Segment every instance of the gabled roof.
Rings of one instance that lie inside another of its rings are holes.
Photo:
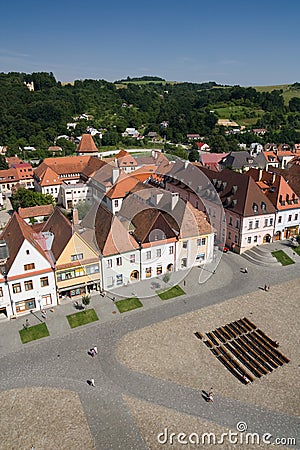
[[[122,157],[119,156],[117,160],[119,167],[134,167],[138,165],[136,159],[129,154]]]
[[[9,250],[9,257],[6,263],[6,272],[9,271],[24,241],[27,240],[48,262],[53,265],[50,255],[46,250],[46,249],[43,245],[43,237],[41,233],[37,233],[15,212],[1,234],[0,239],[5,241],[7,243]]]
[[[209,178],[215,187],[224,208],[240,215],[244,217],[274,213],[277,212],[270,201],[263,193],[257,185],[252,177],[246,173],[243,174],[229,169],[224,169],[220,172],[216,172],[204,167],[196,166],[200,170]]]
[[[117,216],[113,215],[109,210],[102,205],[100,205],[97,212],[95,222],[95,234],[97,245],[103,256],[107,256],[114,255],[131,251],[138,249],[139,247],[137,243],[134,239],[127,231],[120,221]]]
[[[98,148],[96,147],[95,143],[91,134],[83,134],[81,138],[80,142],[76,150],[77,153],[93,153],[98,152]]]
[[[53,233],[54,239],[52,245],[51,250],[56,260],[58,260],[64,249],[70,240],[73,234],[72,224],[64,215],[58,207],[56,207],[52,215],[48,219],[45,223],[42,229],[43,233],[47,231]]]
[[[106,162],[95,157],[91,156],[66,156],[68,157],[45,158],[43,162],[35,169],[35,175],[41,180],[40,183],[42,185],[51,185],[51,180],[60,180],[60,175],[72,174],[76,174],[84,175],[88,178],[101,168],[106,165]],[[61,181],[57,182],[53,182],[52,184],[60,184]],[[48,182],[45,180],[49,180]]]
[[[205,214],[192,206],[190,202],[186,202],[185,208],[180,228],[180,237],[184,238],[196,236],[200,236],[206,234],[210,234],[214,231],[212,227],[208,222]]]
[[[300,207],[299,200],[298,196],[283,176],[277,173],[271,173],[267,171],[261,171],[254,169],[250,169],[249,174],[256,182],[259,187],[264,190],[265,194],[275,207],[277,210],[282,211]]]
[[[143,244],[151,243],[157,240],[159,241],[169,239],[176,239],[179,232],[179,227],[175,220],[168,213],[155,208],[148,208],[138,213],[133,217],[132,222],[135,228],[133,233],[137,241]]]
[[[117,159],[121,158],[125,156],[128,156],[129,154],[126,150],[122,149],[121,149],[116,156]]]
[[[141,184],[141,188],[145,187],[144,186],[138,179],[132,176],[129,176],[122,172],[114,186],[106,193],[106,196],[111,199],[114,199],[123,198],[134,188],[138,185]]]
[[[50,205],[40,205],[31,207],[23,208],[19,208],[18,211],[19,216],[24,219],[27,218],[37,217],[42,216],[48,216],[53,213],[54,208],[52,204],[48,204]]]

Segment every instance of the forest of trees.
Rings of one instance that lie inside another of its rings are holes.
[[[216,151],[237,149],[237,142],[269,142],[293,144],[300,141],[300,99],[296,97],[290,99],[288,105],[285,105],[281,89],[270,92],[259,92],[252,87],[228,86],[221,86],[213,82],[201,83],[168,83],[158,77],[146,77],[138,78],[145,83],[129,83],[119,88],[118,84],[100,80],[78,80],[71,84],[63,85],[57,81],[52,73],[39,73],[27,74],[14,72],[6,74],[0,72],[0,145],[8,145],[10,153],[16,153],[28,145],[36,147],[45,157],[47,149],[59,135],[80,136],[88,125],[105,130],[101,142],[96,140],[97,145],[118,145],[132,142],[120,134],[128,127],[136,127],[145,137],[149,131],[155,131],[166,141],[174,143],[186,143],[188,133],[199,133]],[[242,107],[249,111],[250,116],[257,110],[261,111],[250,128],[265,127],[269,132],[263,137],[258,137],[250,133],[226,136],[224,127],[216,126],[219,114],[214,110],[224,107]],[[76,130],[71,133],[65,125],[84,112],[91,117],[89,121],[79,120]],[[74,152],[75,144],[62,138],[57,144],[63,146],[63,154],[70,154]],[[23,82],[34,82],[35,92],[30,92]],[[169,124],[166,128],[160,125],[165,121]],[[295,90],[299,83],[294,83]]]

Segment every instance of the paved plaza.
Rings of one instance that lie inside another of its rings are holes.
[[[0,423],[1,436],[0,449],[58,449],[84,448],[111,449],[181,448],[183,444],[158,444],[157,435],[166,427],[170,427],[170,432],[211,432],[220,433],[229,429],[235,430],[238,422],[245,421],[249,431],[281,437],[298,438],[299,346],[297,333],[299,294],[300,256],[292,254],[292,249],[286,248],[286,252],[294,259],[295,264],[288,266],[263,267],[252,264],[240,256],[229,253],[224,255],[216,268],[207,266],[205,270],[209,276],[204,284],[200,268],[195,268],[179,282],[187,295],[164,301],[159,300],[151,281],[123,287],[118,293],[117,298],[139,296],[144,307],[121,315],[110,297],[93,296],[91,303],[98,315],[100,321],[71,330],[65,316],[74,311],[73,301],[65,300],[47,315],[47,325],[51,336],[22,346],[18,333],[25,319],[21,318],[0,323],[1,418]],[[215,327],[244,316],[251,318],[261,329],[280,342],[280,350],[290,359],[289,363],[249,385],[243,385],[226,370],[194,335],[195,331],[208,331]],[[207,404],[202,397],[202,390],[215,388],[215,403]],[[92,359],[86,352],[92,345],[97,345],[99,354]],[[31,325],[38,323],[41,319],[38,314],[28,316]],[[265,292],[261,289],[266,283],[270,285],[270,292]],[[270,248],[282,248],[281,244],[273,243]],[[91,387],[88,382],[93,377],[96,387]],[[240,270],[247,265],[249,273],[245,274]],[[234,448],[225,445],[219,448]]]

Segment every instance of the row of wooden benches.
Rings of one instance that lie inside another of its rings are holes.
[[[289,359],[286,357],[277,349],[278,343],[274,341],[245,317],[205,334],[209,337],[204,342],[221,362],[242,382],[246,383],[254,380],[253,375],[258,378],[289,362]],[[198,332],[194,334],[200,339],[204,339],[203,333]]]

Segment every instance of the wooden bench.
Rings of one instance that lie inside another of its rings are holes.
[[[256,336],[260,337],[260,339],[264,341],[265,345],[273,352],[282,363],[288,363],[289,361],[290,360],[286,357],[279,351],[270,344],[269,340],[264,338],[259,332],[258,334],[258,330],[255,330]]]
[[[210,340],[213,344],[214,345],[218,345],[218,343],[214,337],[211,332],[207,333],[206,334]]]
[[[260,359],[258,354],[246,343],[244,342],[243,337],[242,337],[237,340],[237,342],[243,349],[245,357],[250,358],[251,362],[265,375],[270,371],[266,366],[264,362]]]
[[[247,323],[253,330],[257,328],[255,324],[248,319],[249,318],[243,317],[245,318],[241,319],[242,321]]]
[[[269,372],[264,368],[262,368],[260,364],[256,362],[256,361],[249,353],[245,348],[246,347],[236,341],[232,341],[232,345],[236,348],[236,350],[240,352],[240,353],[251,366],[255,368],[257,372],[258,372],[262,375],[265,375]]]
[[[223,335],[226,340],[230,340],[231,338],[231,337],[226,331],[223,327],[220,327],[217,329],[219,333]]]
[[[264,344],[262,340],[258,339],[252,332],[247,335],[247,336],[249,340],[250,340],[258,346],[261,350],[268,358],[269,360],[269,364],[271,364],[275,369],[283,364]]]
[[[265,356],[263,352],[250,340],[248,340],[247,336],[243,335],[245,336],[241,336],[241,341],[245,344],[249,351],[255,358],[257,362],[270,372],[272,372],[274,368],[272,364],[270,364],[267,356]]]
[[[249,330],[250,332],[249,328],[252,329],[249,327],[248,329],[247,326],[240,320],[238,320],[233,323],[236,324],[240,329],[243,333],[247,333]]]
[[[228,360],[235,368],[235,369],[239,371],[242,377],[245,377],[249,379],[249,381],[254,381],[255,378],[250,374],[246,371],[244,367],[243,368],[235,358],[234,360],[233,354],[230,353],[224,346],[220,346],[219,349]]]
[[[227,333],[232,337],[230,338],[235,338],[237,337],[236,333],[232,331],[230,327],[227,325],[226,325],[223,327]]]
[[[226,348],[232,352],[235,357],[257,377],[259,378],[263,375],[262,374],[256,367],[252,365],[250,361],[245,358],[242,352],[233,345],[234,343],[234,341],[226,344],[225,343]]]
[[[203,336],[201,332],[195,332],[194,334],[198,339],[202,340],[203,338]]]
[[[225,341],[223,337],[221,336],[220,335],[216,330],[212,331],[211,333],[215,339],[217,341],[218,345],[222,345]]]
[[[203,341],[204,343],[207,347],[212,348],[213,346],[212,342],[208,339]]]

